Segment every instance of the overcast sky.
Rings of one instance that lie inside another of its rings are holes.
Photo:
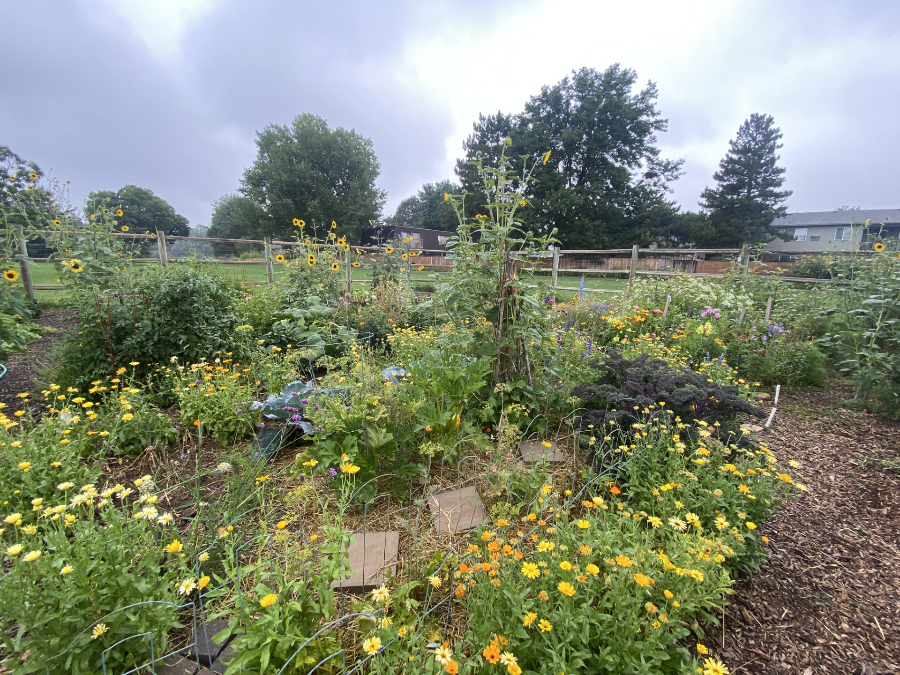
[[[152,189],[194,224],[208,224],[213,200],[238,188],[242,172],[255,158],[255,132],[270,123],[287,124],[297,113],[310,112],[371,138],[382,167],[379,185],[388,192],[386,215],[423,183],[453,177],[453,164],[479,113],[520,112],[528,98],[581,66],[601,70],[615,62],[636,70],[641,84],[651,80],[659,86],[658,105],[670,128],[658,138],[665,157],[685,159],[685,175],[673,185],[673,196],[684,208],[693,209],[741,122],[754,112],[771,113],[784,134],[781,164],[786,168],[790,211],[831,210],[843,204],[874,208],[900,208],[900,2],[719,0],[687,2],[422,0],[370,2],[283,0],[7,0],[0,5],[0,26],[5,56],[0,62],[0,142],[71,184],[72,201],[79,205],[90,190],[115,189],[131,183]]]

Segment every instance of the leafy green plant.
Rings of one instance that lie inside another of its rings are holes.
[[[209,594],[208,598],[224,604],[227,608],[212,614],[210,618],[228,618],[228,626],[212,638],[214,642],[220,643],[235,635],[231,645],[236,656],[227,663],[226,675],[249,672],[273,672],[288,664],[287,672],[297,673],[306,672],[322,659],[340,649],[337,636],[326,631],[307,644],[324,624],[335,615],[334,584],[350,575],[346,552],[352,536],[336,524],[327,524],[323,527],[324,537],[316,553],[307,548],[298,548],[259,567],[253,574],[252,592],[239,603],[228,586]],[[304,645],[302,653],[288,665],[289,660]],[[238,607],[242,608],[240,614],[233,611]]]
[[[0,613],[5,627],[1,634],[9,656],[4,664],[18,673],[97,673],[101,668],[101,655],[116,642],[119,646],[105,654],[107,669],[129,669],[148,663],[151,651],[149,633],[157,654],[166,649],[169,630],[180,627],[177,607],[187,602],[184,581],[196,588],[196,579],[188,570],[181,555],[182,546],[155,507],[144,501],[137,518],[123,502],[133,491],[120,485],[102,491],[91,483],[78,487],[69,482],[60,484],[56,494],[31,511],[24,512],[2,537],[8,569],[0,589]],[[126,606],[151,601],[123,612]],[[162,547],[169,543],[170,555]]]
[[[661,405],[679,416],[686,423],[697,419],[711,423],[733,421],[738,412],[764,418],[764,413],[740,396],[739,387],[731,385],[723,386],[702,375],[685,368],[677,368],[662,360],[643,354],[632,360],[625,359],[615,350],[609,349],[605,358],[593,362],[599,376],[594,384],[576,386],[571,393],[583,400],[587,409],[583,415],[585,420],[598,426],[613,423],[625,428],[636,422],[651,409]]]
[[[827,312],[829,319],[829,332],[819,340],[819,344],[828,351],[840,372],[850,375],[856,383],[856,398],[868,408],[881,408],[892,414],[900,414],[900,263],[897,251],[891,250],[885,243],[877,241],[873,253],[853,256],[834,269],[834,277],[843,283],[842,292],[835,295],[834,303]]]

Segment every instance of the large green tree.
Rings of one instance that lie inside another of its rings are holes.
[[[723,247],[736,247],[746,243],[766,242],[782,233],[771,225],[776,217],[786,214],[787,210],[783,203],[793,192],[780,189],[784,182],[785,169],[778,166],[782,135],[772,116],[755,113],[740,126],[736,138],[729,142],[729,151],[719,164],[719,169],[713,176],[717,184],[715,188],[707,188],[702,192],[700,205],[709,214],[714,240],[705,244]]]
[[[444,198],[444,194],[457,194],[461,188],[450,180],[446,180],[435,183],[425,183],[416,194],[401,201],[394,215],[390,219],[389,224],[400,227],[410,227],[449,231],[455,231],[458,221],[450,205]]]
[[[167,235],[178,236],[189,236],[189,224],[187,218],[177,213],[171,205],[152,191],[135,185],[127,185],[116,191],[103,190],[89,193],[85,205],[85,213],[90,214],[99,206],[105,204],[111,208],[121,208],[124,214],[116,219],[119,227],[128,227],[130,232],[141,233],[161,231]]]
[[[263,214],[259,206],[249,198],[235,194],[227,194],[217,200],[213,205],[213,210],[206,236],[213,238],[252,238]]]
[[[518,211],[526,227],[538,233],[555,228],[564,248],[610,248],[652,241],[661,224],[677,211],[666,197],[669,182],[680,176],[681,160],[665,160],[656,146],[658,132],[666,130],[668,124],[656,108],[657,88],[652,82],[636,91],[637,76],[635,71],[614,64],[602,72],[584,67],[552,86],[545,86],[539,95],[532,97],[521,114],[508,116],[501,113],[480,118],[464,145],[466,157],[457,163],[457,173],[466,192],[477,193],[477,173],[469,163],[480,151],[489,164],[498,156],[498,142],[508,137],[511,147],[510,156],[521,155],[532,161],[550,154],[547,162],[538,166],[527,192],[531,208]],[[466,211],[477,210],[479,205],[468,203]]]
[[[308,228],[314,226],[322,230],[335,220],[339,232],[356,241],[369,222],[379,217],[385,200],[385,193],[374,185],[381,169],[371,141],[354,131],[341,128],[330,129],[324,119],[311,114],[301,114],[294,119],[290,126],[270,125],[257,134],[257,157],[253,165],[244,172],[240,192],[259,207],[259,217],[249,232],[256,236],[289,237],[295,230],[292,224],[294,218],[305,220]]]

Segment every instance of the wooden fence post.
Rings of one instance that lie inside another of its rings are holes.
[[[741,253],[739,259],[739,265],[741,269],[741,274],[746,274],[749,269],[750,245],[745,243],[742,247]]]
[[[553,253],[551,277],[551,290],[554,294],[557,288],[558,282],[559,260],[559,249],[554,246]]]
[[[165,232],[157,229],[156,232],[157,236],[157,240],[160,258],[160,262],[164,269],[168,269],[167,244]]]
[[[741,310],[737,324],[739,326],[741,326],[744,320],[747,311],[747,307],[743,307]]]
[[[773,301],[773,297],[769,295],[767,302],[766,310],[765,315],[765,321],[768,323],[770,319],[771,312]]]
[[[352,295],[352,274],[351,257],[349,247],[345,252],[345,261],[346,283],[346,292],[349,299]]]
[[[633,245],[631,255],[631,261],[629,271],[629,278],[628,276],[629,287],[631,286],[635,277],[637,268],[639,251],[638,245]]]
[[[267,236],[264,240],[264,255],[267,273],[268,286],[274,285],[274,272],[271,253],[271,238]]]
[[[32,303],[36,302],[33,280],[28,262],[23,261],[20,265],[21,271],[21,275],[27,299]],[[27,242],[24,233],[23,225],[17,224],[18,245],[19,251],[22,256],[27,259],[28,257]]]

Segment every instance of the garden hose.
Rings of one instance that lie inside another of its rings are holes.
[[[3,364],[0,364],[0,369],[2,369],[2,371],[0,371],[0,380],[5,375],[7,371],[7,367]]]

